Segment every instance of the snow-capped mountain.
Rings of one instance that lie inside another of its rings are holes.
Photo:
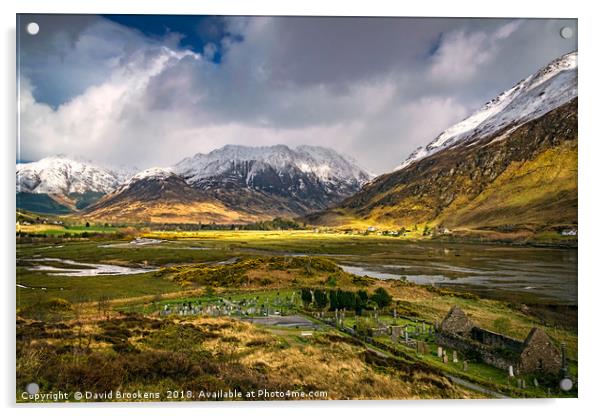
[[[178,176],[169,168],[154,167],[142,171],[137,173],[124,183],[120,187],[121,190],[130,186],[138,181],[147,179],[156,180],[164,180],[168,178],[174,176]]]
[[[156,167],[133,174],[129,168],[111,169],[78,159],[61,156],[49,157],[36,162],[17,164],[17,190],[19,207],[39,212],[61,213],[85,210],[87,216],[111,212],[111,217],[118,218],[117,212],[130,204],[137,206],[136,218],[145,218],[144,204],[154,205],[153,212],[157,212],[157,202],[175,206],[183,213],[183,205],[223,206],[222,211],[245,213],[240,216],[229,214],[226,218],[239,220],[301,215],[319,209],[323,209],[357,192],[372,176],[355,162],[340,155],[333,150],[321,147],[301,146],[294,149],[281,145],[266,147],[251,147],[229,145],[206,154],[199,154],[183,160],[173,167]],[[196,215],[195,220],[206,217]]]
[[[305,217],[308,223],[335,226],[352,226],[358,222],[387,227],[422,230],[423,234],[439,233],[487,239],[528,239],[539,234],[554,235],[560,230],[577,228],[577,160],[578,138],[577,53],[571,53],[556,60],[491,101],[470,117],[442,133],[427,147],[416,152],[397,170],[380,176],[363,186],[361,190],[334,207]]]
[[[427,146],[416,149],[396,170],[400,170],[417,161],[445,149],[461,143],[469,142],[475,139],[485,139],[502,130],[510,127],[509,133],[524,124],[568,102],[577,96],[577,52],[572,52],[555,60],[534,74],[521,81],[489,102],[469,117],[445,130]]]
[[[269,168],[273,169],[281,176],[294,169],[314,177],[323,183],[332,183],[345,182],[351,184],[362,184],[371,178],[371,175],[364,170],[351,158],[346,158],[329,148],[303,145],[292,149],[284,145],[256,147],[233,145],[226,145],[207,154],[198,154],[183,160],[174,166],[174,171],[187,179],[189,183],[194,184],[209,178],[228,174],[235,166],[246,165],[245,183],[252,186],[256,175]]]
[[[87,192],[108,193],[115,189],[126,177],[127,173],[118,172],[84,161],[59,155],[45,158],[35,162],[25,163],[17,163],[16,168],[16,191],[40,194],[52,194],[67,195],[72,193],[83,194]]]
[[[181,176],[193,187],[214,195],[221,200],[227,199],[231,206],[242,204],[249,196],[249,192],[237,194],[236,190],[254,191],[254,195],[261,195],[288,200],[289,208],[300,215],[313,210],[325,208],[357,192],[372,176],[352,160],[344,157],[331,149],[314,146],[300,146],[293,148],[282,145],[255,147],[228,145],[207,154],[199,154],[181,161],[173,167],[173,171]]]
[[[184,160],[172,167],[148,169],[135,175],[115,190],[84,211],[84,215],[91,218],[101,218],[120,221],[167,221],[196,222],[249,222],[268,219],[278,216],[293,217],[328,207],[358,191],[363,183],[370,179],[370,175],[353,162],[346,159],[330,149],[300,145],[295,150],[283,145],[267,147],[250,147],[229,145],[206,154],[198,154]]]

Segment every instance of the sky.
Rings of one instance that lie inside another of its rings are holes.
[[[106,165],[143,168],[173,165],[183,158],[231,144],[255,146],[284,144],[292,147],[303,144],[330,147],[357,160],[366,169],[378,175],[394,169],[416,148],[427,144],[448,127],[470,115],[488,101],[559,56],[577,49],[577,38],[564,39],[558,34],[565,25],[577,30],[577,20],[539,19],[362,18],[324,17],[167,16],[115,15],[18,15],[19,140],[17,161],[33,161],[56,154],[72,155]],[[31,36],[25,29],[30,22],[39,23],[39,33]]]

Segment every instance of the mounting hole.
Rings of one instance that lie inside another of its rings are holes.
[[[40,29],[39,25],[35,22],[31,22],[27,24],[26,29],[28,34],[32,35],[36,35],[38,34]]]
[[[559,384],[560,389],[564,391],[569,391],[572,389],[573,385],[573,384],[572,380],[568,378],[565,378],[561,380]]]
[[[573,29],[570,27],[563,27],[560,31],[560,33],[561,37],[565,39],[569,39],[573,37]]]
[[[38,384],[36,383],[29,383],[26,387],[27,394],[34,395],[38,393],[40,389]]]

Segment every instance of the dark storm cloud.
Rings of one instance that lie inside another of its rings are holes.
[[[253,18],[231,17],[220,20],[220,33],[203,46],[186,51],[181,34],[171,31],[163,38],[145,36],[143,31],[97,17],[83,17],[67,30],[60,29],[66,22],[50,22],[56,29],[42,22],[49,32],[38,45],[29,37],[23,47],[24,96],[33,91],[31,102],[26,100],[23,134],[44,146],[24,146],[23,157],[35,159],[65,147],[109,161],[147,166],[151,164],[165,165],[196,152],[206,152],[228,143],[251,144],[320,144],[350,154],[378,174],[396,167],[409,153],[498,94],[553,59],[576,48],[576,39],[564,40],[558,35],[562,26],[575,26],[576,21],[546,20],[375,18]],[[47,81],[34,65],[41,66],[46,62],[51,73]],[[95,129],[84,142],[80,136],[88,131],[92,115]],[[32,129],[41,119],[45,123],[42,132]],[[198,30],[214,32],[209,25]],[[133,153],[137,160],[130,162]]]

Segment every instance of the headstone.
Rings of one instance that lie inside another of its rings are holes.
[[[416,343],[416,347],[418,354],[421,354],[426,355],[429,353],[427,344],[423,341],[417,341]]]
[[[508,368],[508,373],[509,377],[514,377],[514,370],[512,365],[511,364]]]
[[[463,361],[463,371],[468,371],[468,363],[465,359],[465,361]]]
[[[404,332],[405,342],[408,343],[409,341],[409,335],[407,331],[408,330],[404,330]]]
[[[437,353],[437,355],[440,359],[443,355],[443,350],[441,346],[438,346]]]
[[[457,351],[456,353],[455,349],[452,354],[452,361],[455,363],[459,362],[458,361]]]
[[[443,355],[442,359],[443,363],[447,364],[448,362],[448,357],[447,355]]]
[[[426,326],[425,322],[422,322],[422,332],[425,333],[426,333]]]
[[[539,387],[539,383],[536,377],[535,379],[534,377],[533,382],[533,383],[535,387]]]

